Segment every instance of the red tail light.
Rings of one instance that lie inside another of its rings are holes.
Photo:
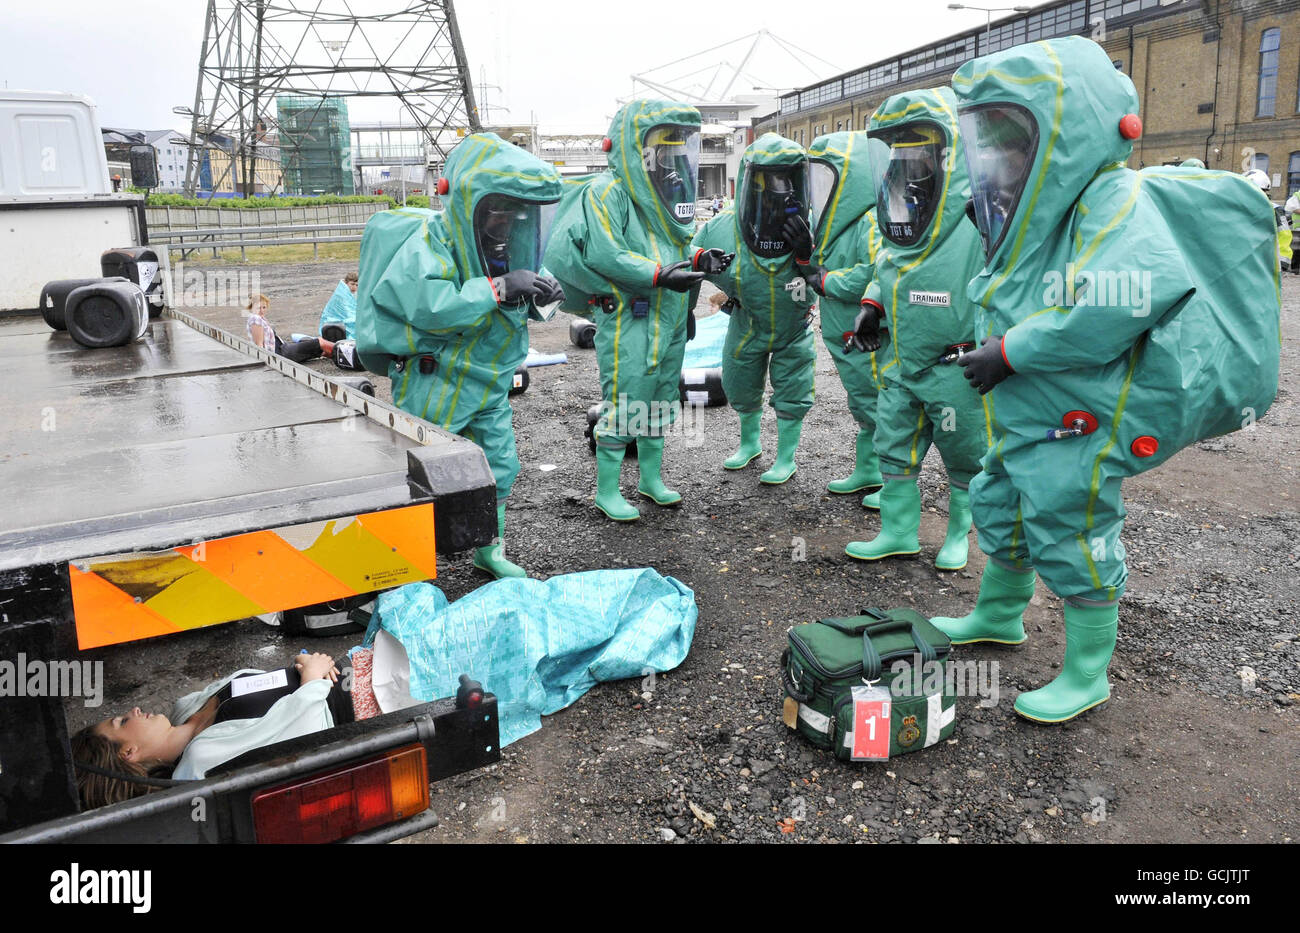
[[[422,745],[416,744],[391,751],[383,755],[333,771],[304,778],[258,793],[251,802],[257,842],[270,844],[331,842],[410,817],[427,809],[429,805],[429,786],[426,753]]]

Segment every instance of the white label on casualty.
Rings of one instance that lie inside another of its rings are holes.
[[[951,300],[950,293],[946,292],[936,292],[916,291],[914,290],[909,292],[909,303],[915,305],[938,306],[946,307],[951,305]]]
[[[286,687],[288,683],[286,671],[282,669],[262,674],[237,678],[230,681],[231,694],[233,698],[280,687]]]

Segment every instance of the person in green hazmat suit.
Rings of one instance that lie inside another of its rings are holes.
[[[968,488],[991,438],[985,406],[954,363],[960,347],[973,348],[974,310],[965,286],[984,264],[977,230],[966,214],[969,188],[952,90],[941,88],[904,92],[885,101],[871,118],[868,134],[877,191],[876,218],[884,241],[849,342],[861,350],[877,350],[887,329],[890,344],[876,356],[884,386],[878,402],[874,440],[885,484],[880,494],[881,532],[871,541],[849,543],[846,554],[864,561],[918,553],[921,509],[918,473],[930,445],[937,446],[949,478],[949,518],[946,536],[934,563],[939,570],[958,570],[966,565],[971,518]]]
[[[953,77],[972,186],[972,209],[984,243],[985,268],[969,283],[981,345],[958,362],[990,404],[995,439],[971,488],[979,546],[989,556],[974,610],[964,617],[932,619],[955,643],[1019,644],[1026,638],[1022,617],[1035,589],[1035,573],[1064,601],[1065,655],[1060,674],[1045,686],[1019,694],[1013,708],[1023,717],[1048,724],[1068,720],[1109,699],[1107,669],[1116,643],[1118,604],[1126,583],[1121,482],[1200,438],[1239,429],[1244,409],[1262,415],[1276,392],[1279,306],[1270,209],[1265,199],[1238,175],[1179,167],[1125,168],[1141,126],[1136,88],[1094,41],[1074,36],[1019,46],[963,65]],[[1205,230],[1199,219],[1212,215],[1216,223]]]
[[[806,284],[818,294],[823,342],[831,356],[846,393],[849,410],[857,426],[854,469],[849,476],[829,482],[826,488],[833,494],[850,494],[868,490],[862,505],[879,509],[879,490],[883,482],[873,442],[880,380],[876,352],[858,352],[845,346],[846,335],[853,330],[862,297],[873,277],[875,260],[882,241],[874,210],[876,198],[866,132],[849,131],[824,135],[814,140],[808,150],[811,230],[799,215],[787,220],[787,237],[795,242],[795,258]]]
[[[525,576],[525,571],[504,556],[505,504],[520,468],[508,395],[515,369],[522,363],[528,351],[528,320],[543,319],[563,295],[557,282],[538,273],[551,213],[560,198],[561,183],[555,168],[491,133],[468,135],[448,156],[438,188],[445,210],[401,208],[375,214],[366,225],[361,248],[357,305],[357,351],[365,368],[391,378],[394,402],[399,408],[476,442],[484,451],[496,481],[499,540],[474,552],[474,566],[497,578]]]
[[[770,404],[777,414],[778,453],[771,467],[760,476],[760,482],[771,485],[784,484],[796,471],[795,457],[804,418],[813,405],[816,351],[811,328],[813,298],[802,279],[802,267],[796,264],[796,243],[786,235],[787,222],[797,217],[803,229],[802,258],[806,264],[812,247],[806,221],[809,200],[807,155],[801,147],[784,137],[768,132],[750,144],[742,155],[735,207],[712,218],[697,233],[692,244],[697,251],[719,251],[737,256],[727,269],[707,277],[729,296],[730,315],[722,359],[722,388],[740,420],[740,445],[722,465],[729,470],[743,469],[762,453],[760,434],[764,389],[770,377],[773,391]]]
[[[662,480],[663,437],[680,410],[679,383],[693,304],[705,271],[721,271],[729,260],[720,251],[692,251],[700,144],[700,113],[692,106],[659,100],[639,99],[628,102],[615,114],[605,143],[609,170],[588,183],[582,196],[583,223],[580,261],[588,277],[601,281],[603,294],[593,296],[597,327],[595,338],[604,409],[592,432],[597,446],[597,508],[615,522],[639,519],[639,511],[623,498],[618,484],[627,444],[635,438],[639,471],[638,493],[660,506],[676,506],[682,497]]]

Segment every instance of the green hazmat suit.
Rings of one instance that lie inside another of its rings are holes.
[[[984,264],[977,230],[964,213],[970,190],[957,123],[955,99],[949,88],[909,91],[889,98],[877,110],[870,122],[875,176],[885,178],[891,159],[882,139],[904,131],[939,134],[942,180],[931,196],[928,224],[917,224],[905,235],[897,225],[892,235],[887,205],[877,204],[876,215],[885,243],[876,259],[875,274],[863,298],[883,306],[890,343],[877,354],[884,391],[879,399],[874,442],[886,479],[915,478],[931,443],[938,447],[951,483],[964,489],[976,473],[991,438],[984,404],[967,383],[959,366],[937,362],[955,345],[973,340],[975,327],[974,306],[966,294],[966,285]]]
[[[1119,130],[1119,120],[1138,111],[1137,92],[1093,41],[1073,37],[1023,46],[964,65],[953,78],[965,124],[980,137],[969,157],[989,162],[976,185],[996,201],[996,176],[1020,175],[1018,199],[1009,217],[994,209],[983,215],[993,234],[986,268],[969,284],[969,297],[979,305],[978,336],[1002,335],[1006,362],[1015,373],[988,394],[995,436],[973,498],[981,549],[1014,566],[1035,566],[1053,593],[1083,603],[1114,603],[1124,590],[1126,571],[1119,536],[1124,512],[1119,489],[1122,478],[1153,467],[1196,439],[1239,428],[1244,418],[1261,416],[1276,392],[1279,312],[1272,211],[1265,197],[1240,176],[1194,168],[1154,167],[1139,172],[1124,167],[1133,145]],[[1022,125],[1030,141],[1008,166],[995,155]],[[1075,411],[1085,414],[1086,435],[1048,439],[1048,430],[1070,429]]]
[[[627,444],[635,438],[641,477],[637,491],[661,506],[677,505],[682,497],[661,483],[663,436],[680,412],[679,382],[687,337],[688,316],[697,292],[681,292],[658,286],[660,269],[690,260],[697,184],[700,114],[693,106],[656,99],[635,99],[626,104],[614,115],[607,139],[607,171],[568,187],[560,225],[546,252],[546,262],[566,288],[566,307],[583,313],[583,301],[573,291],[588,297],[597,326],[595,337],[604,411],[592,431],[597,447],[597,508],[616,521],[634,521],[639,514],[619,493],[619,473]]]
[[[695,107],[658,100],[635,100],[623,106],[614,117],[609,134],[608,170],[591,181],[583,190],[580,256],[587,275],[605,283],[600,294],[613,299],[610,311],[596,310],[597,333],[595,339],[603,396],[609,410],[593,430],[598,445],[622,446],[635,437],[661,435],[675,421],[680,405],[678,389],[685,344],[690,295],[655,287],[657,270],[671,263],[690,259],[689,241],[695,228],[693,211],[686,217],[675,216],[660,197],[645,166],[642,144],[649,130],[664,125],[699,128],[701,118]],[[695,179],[689,180],[693,210]],[[548,248],[547,263],[552,266],[551,252]]]
[[[503,305],[498,300],[482,249],[483,230],[476,228],[476,217],[504,197],[532,206],[533,222],[511,254],[510,268],[539,269],[546,206],[559,202],[561,183],[555,168],[491,133],[469,135],[448,156],[442,174],[449,184],[442,211],[406,207],[378,213],[366,225],[361,248],[357,302],[357,351],[366,369],[391,378],[394,403],[403,410],[476,442],[483,450],[495,476],[499,509],[503,508],[520,468],[508,395],[514,372],[528,354],[527,320],[540,314],[531,303]]]
[[[876,353],[845,350],[845,334],[852,331],[862,298],[873,277],[876,258],[883,241],[874,212],[876,196],[866,132],[839,132],[815,138],[808,150],[814,217],[812,262],[823,270],[822,292],[819,302],[821,335],[846,392],[848,408],[860,431],[855,472],[862,482],[831,483],[831,492],[852,491],[880,484],[881,478],[872,439],[876,426],[877,397],[881,386]]]
[[[791,251],[765,256],[752,249],[743,233],[740,203],[708,220],[695,236],[692,245],[695,250],[718,248],[737,257],[722,274],[706,277],[732,300],[722,364],[722,382],[729,404],[739,413],[760,412],[769,375],[773,389],[770,403],[779,418],[801,420],[812,407],[814,394],[815,346],[810,326],[812,305],[817,296],[808,288],[787,286],[802,276]],[[752,174],[766,168],[802,168],[808,158],[802,147],[779,135],[768,132],[749,145],[741,157],[738,192],[743,192]]]
[[[962,366],[989,394],[994,440],[970,489],[979,545],[990,556],[974,611],[962,618],[933,620],[955,643],[1024,641],[1023,613],[1033,592],[1034,570],[1064,602],[1066,650],[1059,677],[1015,699],[1016,713],[1047,724],[1070,719],[1110,698],[1106,672],[1116,641],[1119,600],[1126,582],[1121,481],[1160,463],[1189,443],[1251,424],[1269,407],[1277,389],[1280,305],[1272,208],[1258,189],[1241,176],[1189,166],[1130,169],[1124,166],[1141,131],[1136,89],[1094,41],[1072,37],[1024,45],[967,63],[953,76],[972,181],[972,208],[985,245],[986,267],[968,284],[982,346]]]

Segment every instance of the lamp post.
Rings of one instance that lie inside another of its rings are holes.
[[[986,12],[985,48],[983,50],[986,54],[990,36],[991,24],[991,16],[992,12],[1012,11],[1017,12],[1028,12],[1032,9],[1028,6],[1020,5],[1009,7],[999,7],[993,8],[957,3],[948,3],[948,10],[959,10],[966,9]]]

